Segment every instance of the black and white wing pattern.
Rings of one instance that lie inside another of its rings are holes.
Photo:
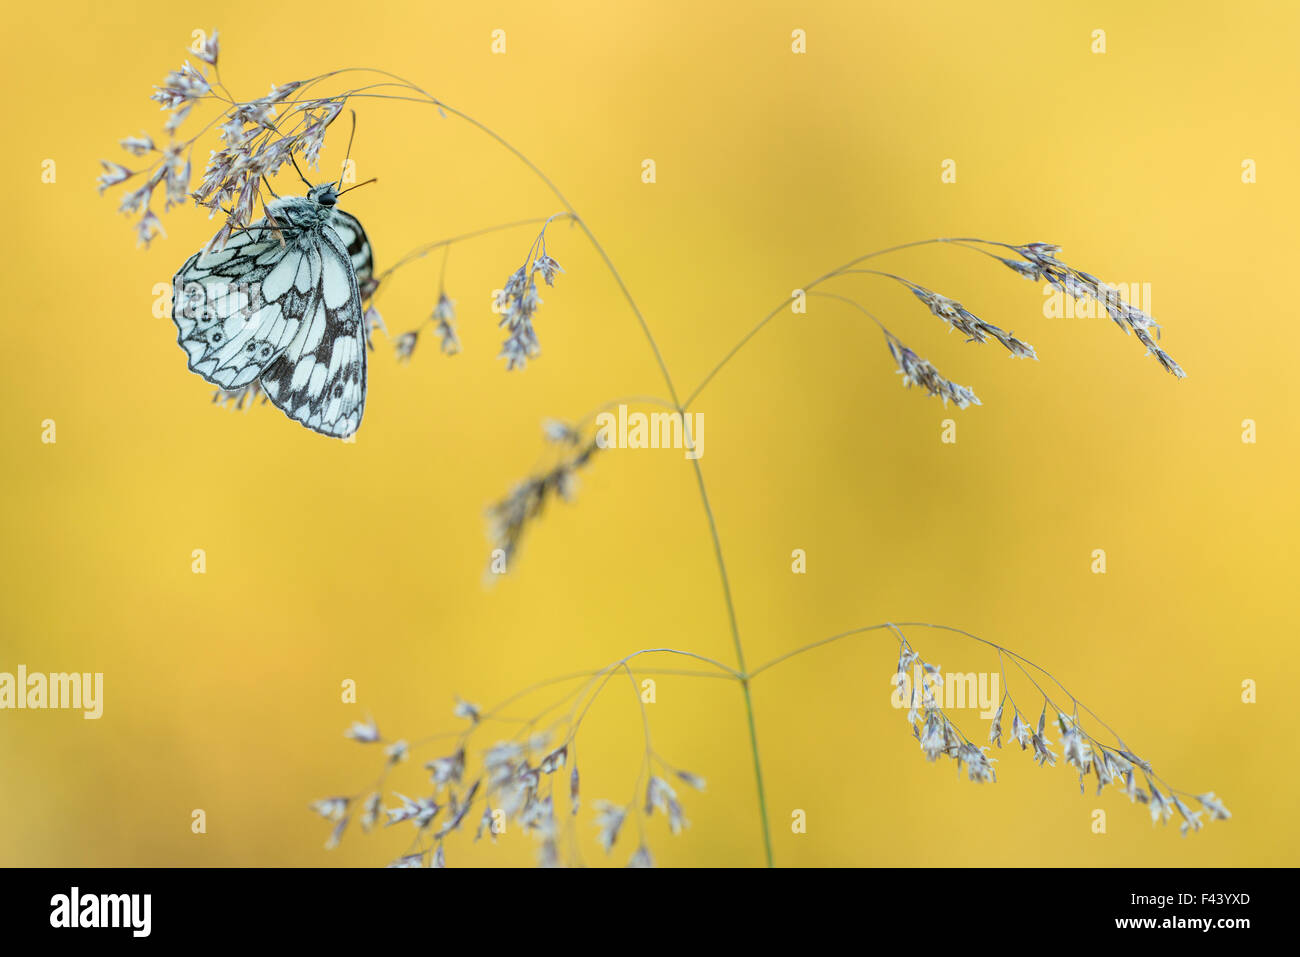
[[[352,261],[342,240],[325,224],[274,229],[264,219],[232,237],[222,250],[193,255],[174,278],[173,318],[178,328],[178,341],[189,357],[189,368],[224,390],[238,389],[257,379],[268,398],[291,418],[320,433],[336,437],[349,437],[360,426],[366,394],[366,357],[360,293]]]
[[[364,229],[357,218],[337,208],[330,209],[329,224],[342,241],[352,262],[363,300],[368,298],[368,288],[374,276],[373,250]]]

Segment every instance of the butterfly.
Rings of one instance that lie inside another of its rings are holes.
[[[188,354],[188,368],[223,390],[236,391],[255,384],[290,418],[319,433],[344,439],[354,434],[361,423],[366,395],[366,330],[362,291],[373,283],[373,252],[359,220],[335,207],[340,194],[332,183],[310,187],[305,197],[278,198],[266,206],[266,216],[231,237],[221,249],[206,249],[190,257],[173,278],[173,319],[178,329],[178,343]]]

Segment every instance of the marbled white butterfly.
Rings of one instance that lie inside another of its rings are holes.
[[[305,197],[277,198],[265,208],[268,215],[233,235],[222,249],[198,252],[183,265],[173,280],[173,319],[178,328],[178,342],[188,355],[188,368],[224,390],[238,390],[256,381],[269,399],[292,419],[322,434],[342,438],[353,435],[361,423],[366,395],[366,333],[360,289],[371,281],[373,269],[372,249],[359,220],[335,207],[339,194],[333,183],[311,187]]]

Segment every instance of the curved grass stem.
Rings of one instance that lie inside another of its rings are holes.
[[[519,149],[490,127],[467,114],[433,97],[413,84],[408,85],[444,113],[458,118],[484,133],[520,160],[549,190],[583,232],[604,263],[634,315],[658,366],[675,410],[684,417],[686,407],[681,401],[667,364],[646,319],[606,249],[574,207],[549,177]],[[763,776],[751,693],[749,688],[742,645],[720,538],[698,460],[692,459],[701,501],[706,515],[721,580],[732,640],[740,674],[753,763],[766,866],[771,867],[774,863]],[[402,82],[408,82],[399,77],[393,77]]]

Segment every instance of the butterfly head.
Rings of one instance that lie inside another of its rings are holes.
[[[332,183],[326,183],[314,186],[308,190],[307,200],[328,208],[334,207],[340,195]]]

